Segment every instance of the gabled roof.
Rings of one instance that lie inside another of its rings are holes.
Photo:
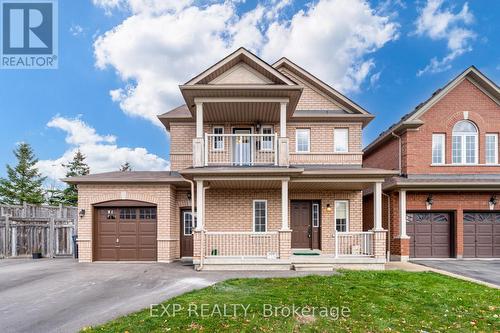
[[[164,113],[165,114],[158,115],[158,119],[163,123],[167,130],[170,130],[170,123],[173,122],[178,121],[176,122],[183,121],[193,121],[193,118],[186,104],[184,104]]]
[[[405,115],[396,123],[392,125],[386,130],[380,134],[378,138],[377,138],[364,149],[365,153],[369,152],[382,143],[392,137],[392,133],[399,134],[410,128],[419,128],[424,123],[419,118],[448,93],[464,80],[468,80],[481,90],[495,102],[500,105],[500,90],[498,85],[483,74],[475,66],[471,66],[450,81],[443,87],[437,90],[425,101],[421,103],[412,111]]]
[[[297,85],[294,82],[254,54],[242,47],[241,47],[234,52],[224,58],[204,71],[187,82],[181,87],[204,84],[208,84],[221,75],[233,67],[243,62],[245,64],[268,79],[270,80],[267,84]]]
[[[351,113],[368,115],[373,117],[369,112],[351,100],[329,85],[312,74],[306,70],[285,57],[283,57],[271,66],[277,69],[283,67],[302,78],[322,92],[334,100],[349,112]]]

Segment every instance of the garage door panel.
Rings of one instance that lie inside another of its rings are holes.
[[[120,235],[119,239],[119,243],[121,247],[126,246],[131,246],[135,247],[138,245],[137,242],[137,237],[139,237],[135,234],[133,235]]]
[[[100,248],[98,254],[99,259],[102,260],[114,261],[118,259],[117,254],[117,252],[115,248]]]
[[[110,223],[109,222],[103,223],[101,225],[100,231],[103,233],[111,233],[115,234],[117,230],[117,227],[115,222],[114,221]]]
[[[119,255],[118,253],[119,259],[120,260],[138,260],[137,253],[137,248],[120,248],[118,249]]]
[[[121,222],[119,225],[119,232],[120,234],[125,233],[136,233],[137,231],[137,226],[135,222],[125,222],[127,223]]]
[[[450,249],[450,215],[446,213],[407,213],[407,232],[410,237],[410,257],[449,257],[451,252]]]
[[[139,232],[142,233],[156,233],[156,224],[150,223],[140,223],[139,226]]]
[[[109,246],[115,246],[116,244],[116,239],[117,239],[115,234],[111,235],[101,235],[98,242],[99,245],[104,247]]]
[[[142,247],[153,247],[156,243],[156,238],[155,236],[151,236],[143,235],[139,237],[139,245]]]
[[[468,212],[464,213],[464,257],[478,257],[482,258],[495,257],[500,257],[500,212]]]
[[[149,248],[151,249],[146,248],[142,248],[139,252],[139,256],[138,260],[146,260],[150,261],[151,260],[150,258],[154,257],[156,254],[156,249],[154,248]]]

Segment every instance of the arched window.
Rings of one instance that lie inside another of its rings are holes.
[[[478,131],[476,126],[472,122],[465,120],[456,123],[453,128],[452,139],[452,162],[456,164],[478,164]]]

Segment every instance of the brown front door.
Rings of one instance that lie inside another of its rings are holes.
[[[407,232],[410,237],[410,257],[423,258],[438,257],[443,258],[447,258],[451,256],[451,217],[449,213],[407,213]]]
[[[312,236],[311,219],[311,201],[291,201],[291,227],[292,231],[291,240],[291,247],[299,249],[310,249],[312,245],[311,240]]]
[[[181,224],[180,228],[181,248],[181,257],[193,257],[193,236],[192,234],[195,227],[195,222],[191,210],[181,210],[181,220],[180,218]]]
[[[464,212],[464,221],[463,226],[464,230],[463,234],[464,244],[464,248],[463,257],[472,257],[485,258],[492,257],[496,258],[500,257],[500,212]]]
[[[156,233],[157,227],[156,208],[150,207],[107,207],[103,208],[96,208],[95,253],[95,260],[108,261],[157,261],[157,238]]]

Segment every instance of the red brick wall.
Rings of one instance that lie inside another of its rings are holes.
[[[384,143],[379,146],[374,150],[369,153],[365,153],[363,157],[363,166],[366,167],[379,168],[391,170],[399,170],[399,141],[397,138],[393,138],[388,141]]]

